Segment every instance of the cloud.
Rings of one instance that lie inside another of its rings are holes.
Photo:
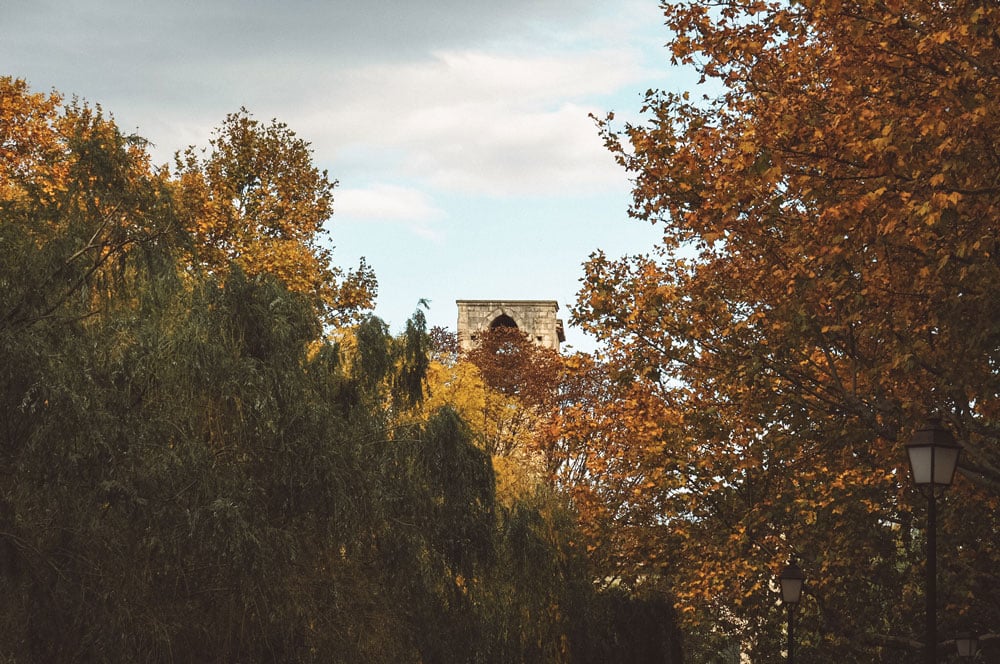
[[[338,190],[335,201],[335,220],[360,220],[385,221],[401,223],[413,234],[429,239],[435,239],[439,236],[430,223],[443,217],[445,213],[436,206],[425,192],[407,187],[378,183],[365,188],[348,188]]]
[[[573,104],[567,104],[557,109],[542,111],[483,107],[460,117],[454,112],[441,111],[442,116],[450,116],[453,129],[447,132],[431,131],[422,134],[420,142],[410,152],[404,165],[410,175],[422,174],[435,187],[473,195],[508,196],[564,195],[617,185],[622,179],[610,155],[604,151],[586,109]]]
[[[542,53],[525,55],[479,51],[445,51],[405,65],[373,65],[339,72],[328,81],[328,90],[312,100],[319,107],[295,121],[315,143],[318,151],[332,155],[352,173],[366,169],[365,159],[393,168],[392,176],[413,178],[454,193],[502,196],[556,194],[591,191],[596,187],[620,187],[622,176],[601,142],[589,113],[603,114],[605,108],[597,101],[637,79],[644,72],[629,50],[595,52]]]
[[[351,189],[370,182],[407,180],[451,193],[498,196],[569,194],[619,187],[623,177],[603,147],[588,113],[604,114],[609,96],[646,77],[638,49],[621,36],[622,7],[610,11],[598,0],[436,0],[430,1],[378,0],[368,3],[248,0],[101,0],[84,4],[61,0],[7,0],[0,9],[0,60],[41,90],[51,86],[103,104],[127,131],[135,129],[155,143],[154,159],[160,163],[189,144],[204,145],[226,114],[245,106],[260,119],[278,118],[313,144],[317,160]]]
[[[267,57],[285,55],[301,60],[325,60],[347,65],[376,61],[401,61],[420,56],[436,48],[463,48],[493,40],[499,35],[530,31],[532,26],[555,22],[569,27],[584,20],[602,6],[597,0],[510,0],[501,4],[493,0],[370,0],[366,2],[327,0],[94,0],[84,3],[71,0],[5,0],[0,7],[0,29],[12,57],[22,51],[43,68],[65,65],[67,55],[78,54],[88,64],[103,65],[90,76],[122,80],[119,68],[162,63],[180,68],[197,67],[192,73],[221,72],[233,63],[263,55]]]

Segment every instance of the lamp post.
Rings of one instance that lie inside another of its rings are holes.
[[[967,632],[959,634],[956,638],[956,646],[959,657],[967,657],[971,658],[976,656],[978,652],[979,646],[977,637]]]
[[[938,490],[942,491],[952,483],[959,456],[960,449],[950,431],[942,426],[940,419],[932,418],[921,428],[916,431],[912,440],[906,445],[914,483],[928,499],[927,554],[925,608],[925,664],[935,664],[937,639],[936,612],[936,501]]]
[[[794,609],[799,601],[805,577],[802,571],[792,558],[779,575],[779,579],[782,598],[782,602],[788,606],[787,655],[787,660],[790,664],[794,663]]]

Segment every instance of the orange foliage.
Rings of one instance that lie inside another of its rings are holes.
[[[70,224],[83,237],[71,260],[89,262],[88,280],[137,243],[169,237],[174,250],[189,249],[188,264],[222,275],[235,263],[248,275],[272,274],[293,291],[308,295],[329,323],[352,322],[372,307],[376,289],[375,276],[363,260],[356,270],[344,271],[332,264],[332,249],[325,226],[332,212],[334,183],[313,166],[310,147],[280,122],[262,125],[244,111],[230,115],[213,140],[211,153],[202,160],[193,148],[178,156],[178,173],[152,169],[143,138],[124,135],[102,109],[74,101],[65,105],[61,95],[32,93],[24,81],[2,76],[0,80],[0,201],[4,206],[4,223],[22,222],[25,236],[51,237],[52,227],[32,229],[33,224],[63,224],[58,236],[67,240]]]
[[[213,272],[223,273],[234,263],[248,275],[270,274],[279,278],[290,290],[310,296],[319,312],[332,324],[354,321],[373,306],[376,289],[375,276],[362,259],[356,270],[345,272],[332,264],[332,249],[325,226],[333,211],[333,181],[313,165],[311,148],[282,122],[260,123],[244,109],[228,116],[212,140],[209,155],[201,159],[193,147],[176,156],[179,198],[183,203],[185,225],[196,240],[194,260]]]
[[[916,622],[906,609],[919,593],[921,501],[910,488],[902,445],[929,410],[943,413],[966,447],[963,476],[949,498],[989,527],[952,527],[954,538],[990,553],[975,562],[962,551],[963,571],[984,587],[995,584],[999,550],[976,539],[1000,526],[989,504],[1000,492],[1000,334],[998,241],[1000,149],[1000,6],[973,0],[929,4],[918,0],[807,0],[803,2],[679,2],[664,5],[676,62],[698,63],[705,77],[721,83],[722,95],[693,102],[689,95],[649,94],[650,122],[615,132],[610,117],[602,124],[607,144],[636,179],[632,215],[662,225],[664,238],[651,255],[614,261],[597,252],[590,260],[575,317],[607,343],[609,360],[661,402],[627,423],[641,441],[644,427],[677,421],[662,432],[664,451],[657,465],[680,486],[650,487],[662,511],[645,522],[691,620],[725,620],[758,637],[774,618],[766,588],[790,553],[799,553],[827,622],[824,629],[842,648],[872,640],[878,628],[903,633]],[[858,569],[874,569],[879,576],[869,585],[851,585]],[[851,614],[865,593],[872,593],[865,621]],[[970,588],[969,611],[990,612]],[[631,564],[649,565],[650,554]]]
[[[48,94],[32,93],[24,81],[5,77],[0,79],[0,188],[0,193],[5,199],[14,197],[26,186],[46,186],[40,175],[41,171],[57,168],[57,157],[60,153],[59,136],[54,129],[62,99],[55,93]],[[47,179],[53,178],[51,172]]]

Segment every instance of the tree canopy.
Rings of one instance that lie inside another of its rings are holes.
[[[355,321],[375,304],[376,278],[363,259],[357,269],[345,272],[331,263],[332,251],[325,226],[333,211],[334,181],[313,165],[311,147],[284,124],[275,120],[266,125],[255,119],[245,108],[236,113],[228,115],[211,140],[209,151],[189,147],[175,157],[183,222],[196,243],[192,262],[214,272],[224,271],[234,264],[249,275],[268,273],[279,277],[291,291],[308,294],[317,310],[332,324]]]
[[[1000,9],[993,3],[970,0],[936,3],[919,0],[806,0],[791,2],[664,2],[673,61],[697,66],[719,95],[648,93],[646,121],[617,129],[612,116],[601,122],[607,144],[635,180],[631,215],[662,227],[662,240],[648,255],[612,260],[598,251],[588,263],[575,319],[606,342],[610,362],[660,403],[630,426],[658,428],[662,454],[645,472],[651,484],[642,494],[660,510],[642,523],[690,627],[734,636],[756,662],[778,661],[781,618],[769,588],[785,560],[796,554],[810,579],[800,633],[809,661],[908,661],[921,636],[924,501],[911,487],[903,446],[927,415],[941,414],[965,447],[959,478],[947,493],[941,525],[941,632],[994,629],[1000,618],[989,590],[997,586],[1000,479],[998,252],[1000,97]],[[649,563],[651,551],[632,561]]]
[[[308,146],[281,123],[260,124],[243,111],[228,117],[204,157],[194,149],[181,154],[176,172],[151,167],[142,138],[124,135],[102,109],[31,91],[23,81],[0,77],[0,592],[0,661],[192,662],[217,661],[348,662],[590,662],[597,652],[624,662],[680,661],[670,605],[597,591],[570,507],[559,494],[535,483],[501,497],[491,454],[465,415],[463,393],[431,403],[433,341],[418,310],[397,337],[367,311],[375,284],[365,265],[346,273],[331,265],[323,228],[333,186],[312,164]],[[525,392],[512,385],[486,395],[509,408]],[[669,620],[640,641],[625,638],[637,625]]]

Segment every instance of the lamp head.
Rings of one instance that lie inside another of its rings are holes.
[[[959,657],[974,657],[978,652],[979,646],[977,637],[967,632],[958,634],[956,638],[956,645]]]
[[[932,418],[922,427],[916,431],[911,442],[906,445],[914,483],[919,486],[942,487],[948,486],[952,483],[961,448],[950,431],[942,425],[939,418]]]
[[[793,605],[799,602],[805,577],[802,571],[793,559],[782,571],[779,578],[783,603]]]

